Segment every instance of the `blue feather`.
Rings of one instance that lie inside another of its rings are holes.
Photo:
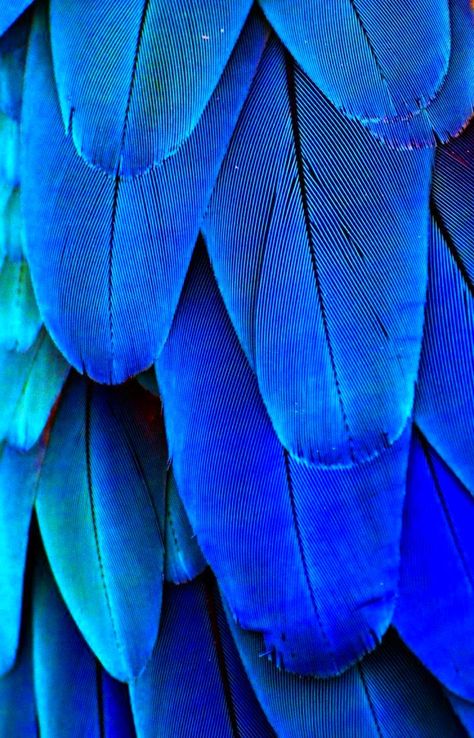
[[[235,3],[231,0],[182,0],[177,4],[162,0],[134,0],[123,5],[112,0],[97,0],[85,6],[65,0],[50,0],[50,23],[53,60],[64,127],[72,137],[77,150],[87,162],[108,172],[127,176],[142,173],[174,154],[195,128],[220,78],[252,4],[250,0]]]
[[[177,587],[165,585],[163,614],[159,637],[151,660],[143,674],[130,686],[132,705],[139,738],[187,738],[192,735],[208,738],[234,738],[238,737],[270,738],[274,735],[265,718],[250,686],[232,640],[220,602],[219,595],[209,573],[194,582]]]
[[[24,238],[24,230],[21,209],[21,203],[20,188],[16,187],[12,189],[11,186],[0,185],[0,264],[3,257],[7,256],[12,262],[19,262],[23,258]]]
[[[399,543],[409,432],[379,456],[355,467],[326,469],[293,459],[277,440],[260,397],[257,384],[241,350],[206,261],[201,253],[193,264],[168,341],[157,364],[157,376],[163,398],[168,439],[178,489],[203,552],[212,567],[236,618],[246,628],[263,632],[267,650],[275,650],[279,663],[291,670],[328,675],[340,671],[374,646],[390,623],[398,577]]]
[[[399,595],[393,623],[403,639],[422,661],[451,691],[467,699],[474,699],[474,501],[468,492],[430,447],[422,435],[415,434],[409,468],[407,493],[401,549],[401,561]]]
[[[28,266],[25,259],[15,263],[6,258],[0,272],[0,349],[13,350],[23,352],[28,350],[34,342],[40,329],[42,322],[38,310],[33,292]]]
[[[126,686],[118,683],[111,679],[88,649],[61,599],[51,575],[37,553],[37,563],[35,575],[33,617],[33,655],[35,692],[40,729],[42,738],[133,738],[135,734]]]
[[[445,142],[459,133],[466,126],[474,111],[474,10],[470,0],[450,0],[451,30],[451,52],[448,71],[446,76],[433,98],[418,110],[405,117],[384,119],[367,123],[371,131],[382,140],[398,146],[417,147],[425,145],[433,146],[440,142]]]
[[[12,188],[19,184],[19,161],[20,139],[20,130],[18,122],[6,115],[0,112],[0,150],[3,154],[0,158],[0,180]]]
[[[0,560],[2,564],[0,575],[0,674],[4,673],[13,666],[17,651],[20,631],[23,591],[23,585],[30,524],[37,484],[43,453],[41,445],[26,453],[18,452],[6,445],[0,451]]]
[[[3,0],[0,9],[0,36],[2,36],[8,29],[26,9],[32,2],[32,0]]]
[[[416,394],[415,417],[417,423],[430,443],[469,489],[474,493],[474,416],[472,410],[474,404],[474,285],[463,266],[456,248],[448,232],[443,236],[437,224],[432,221],[429,266],[429,285],[427,299],[424,336]]]
[[[23,79],[27,45],[30,27],[30,13],[27,13],[0,38],[0,111],[16,121],[20,121],[23,84]]]
[[[416,111],[434,97],[447,72],[450,53],[450,22],[448,0],[409,0],[397,3],[390,0],[326,0],[322,2],[304,2],[296,3],[292,0],[259,0],[271,24],[296,60],[322,91],[340,109],[348,115],[368,120],[403,116]]]
[[[229,624],[245,668],[262,707],[279,738],[442,738],[465,738],[465,733],[454,716],[439,685],[404,646],[393,632],[389,632],[380,647],[357,665],[336,678],[324,680],[285,673],[275,668],[271,661],[261,656],[264,649],[261,638],[243,631],[228,618]]]
[[[109,672],[119,680],[127,680],[140,673],[150,656],[156,637],[161,604],[164,557],[163,539],[166,472],[166,449],[159,416],[160,406],[154,398],[135,384],[112,390],[95,386],[75,376],[65,390],[51,431],[38,490],[36,506],[41,533],[54,576],[73,617],[87,642]]]
[[[166,492],[166,518],[165,539],[166,543],[165,560],[165,581],[181,584],[190,581],[203,572],[206,567],[206,563],[199,547],[196,536],[191,527],[182,503],[179,497],[172,469],[168,473]]]
[[[31,637],[28,633],[29,628],[25,627],[26,635],[20,648],[15,665],[7,674],[0,678],[0,736],[7,738],[39,738],[39,732],[37,727],[31,658]]]
[[[448,699],[449,699],[453,708],[466,729],[468,736],[474,736],[474,703],[463,699],[451,693],[447,692]]]
[[[132,178],[106,174],[90,167],[77,155],[71,137],[65,136],[55,93],[45,19],[38,15],[33,30],[27,63],[23,112],[24,148],[22,182],[27,240],[27,254],[40,311],[55,341],[73,366],[101,382],[119,382],[151,365],[167,335],[198,233],[200,222],[239,110],[243,102],[265,40],[265,28],[256,17],[250,20],[205,111],[190,137],[177,153],[143,176]]]
[[[266,50],[217,181],[203,231],[221,292],[249,361],[256,374],[265,404],[281,442],[294,454],[323,465],[350,464],[371,458],[400,437],[411,414],[422,333],[428,239],[428,199],[432,157],[430,151],[400,152],[380,146],[360,124],[346,121],[275,42]]]
[[[45,330],[42,329],[32,346],[24,353],[13,351],[0,351],[0,392],[3,404],[0,416],[0,440],[8,440],[13,446],[25,450],[32,448],[39,438],[46,424],[51,411],[60,393],[69,371],[69,366],[55,348]]]

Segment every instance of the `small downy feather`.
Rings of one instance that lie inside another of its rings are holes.
[[[367,120],[403,116],[417,111],[435,96],[447,72],[451,45],[450,22],[448,0],[411,0],[401,3],[394,3],[389,0],[331,0],[295,3],[291,0],[259,0],[267,17],[286,46],[313,81],[334,104],[347,115]]]
[[[69,736],[76,738],[135,738],[127,687],[113,680],[105,671],[85,643],[61,598],[44,558],[36,551],[36,566],[33,596],[33,665],[35,692],[39,724],[42,738],[63,738]]]
[[[139,674],[150,656],[156,637],[161,603],[164,560],[164,516],[167,455],[158,401],[135,383],[114,389],[98,386],[73,375],[64,391],[50,434],[38,488],[36,507],[41,534],[52,570],[65,602],[89,646],[112,676],[124,681]]]
[[[235,648],[222,608],[218,592],[210,571],[192,582],[178,586],[165,585],[163,610],[159,636],[150,662],[141,677],[130,685],[131,698],[138,738],[187,738],[192,735],[208,738],[234,738],[241,736],[256,738],[272,738],[274,734],[267,722],[251,688]]]
[[[251,0],[182,0],[178,4],[163,0],[133,0],[125,4],[109,0],[97,0],[88,3],[87,10],[79,3],[72,3],[67,0],[50,0],[50,24],[53,61],[64,128],[73,139],[76,149],[87,162],[108,172],[128,176],[143,173],[175,153],[195,128],[221,76],[251,7]]]
[[[453,471],[474,495],[474,418],[472,410],[474,404],[474,285],[460,259],[459,254],[448,232],[444,231],[445,239],[436,221],[432,219],[429,258],[429,278],[423,342],[415,401],[415,419],[424,435]]]
[[[444,143],[461,132],[466,126],[474,111],[474,7],[470,0],[450,0],[451,30],[451,51],[448,72],[433,99],[413,113],[405,117],[384,119],[367,123],[372,133],[386,143],[407,147],[434,146],[440,142]]]
[[[393,622],[403,639],[422,661],[449,690],[466,699],[474,701],[474,499],[429,445],[425,438],[417,431],[414,435],[409,467],[402,539],[399,596]]]
[[[14,262],[6,258],[0,272],[0,349],[13,350],[23,352],[28,350],[34,342],[41,327],[42,322],[38,310],[32,287],[28,266],[25,260]]]
[[[70,136],[64,133],[54,82],[46,19],[39,11],[35,19],[27,62],[23,111],[23,148],[22,195],[25,202],[26,250],[40,311],[53,338],[73,366],[99,382],[118,383],[151,366],[167,335],[199,230],[199,226],[239,111],[246,95],[266,38],[265,26],[254,14],[245,27],[215,91],[193,132],[177,152],[142,176],[124,177],[92,168],[78,156]]]
[[[260,390],[280,441],[291,453],[321,465],[350,465],[376,456],[402,435],[411,414],[421,342],[427,277],[428,212],[432,154],[429,150],[413,152],[391,150],[380,145],[363,127],[340,114],[286,54],[276,40],[266,49],[217,181],[203,229],[213,268],[225,303],[251,365],[257,376]]]
[[[393,631],[389,631],[381,645],[361,662],[338,677],[328,680],[297,676],[280,671],[269,660],[262,657],[263,645],[261,638],[242,631],[228,615],[228,621],[243,664],[260,703],[279,738],[331,738],[346,736],[353,738],[432,738],[467,738],[466,734],[456,718],[440,686],[408,650]]]
[[[19,452],[6,445],[0,448],[0,560],[2,564],[0,575],[0,675],[4,673],[13,666],[17,651],[20,632],[22,605],[23,585],[30,524],[37,484],[43,456],[43,450],[40,444],[27,453]]]
[[[166,519],[165,540],[166,544],[165,559],[165,580],[177,584],[182,584],[190,581],[203,572],[206,567],[206,563],[198,544],[196,536],[191,527],[182,502],[178,493],[172,469],[168,471],[166,491]]]
[[[2,411],[0,415],[0,440],[7,440],[12,445],[23,450],[31,449],[39,438],[46,424],[51,411],[60,393],[69,372],[70,367],[55,347],[45,330],[41,329],[34,343],[26,352],[0,350],[0,395],[2,399]]]
[[[255,380],[230,323],[202,248],[193,262],[169,338],[157,364],[157,376],[163,399],[170,456],[180,495],[204,555],[212,567],[233,612],[243,627],[263,632],[268,652],[275,652],[278,663],[291,671],[327,675],[339,672],[376,645],[391,621],[398,576],[399,542],[409,436],[409,430],[394,445],[370,461],[351,467],[323,468],[294,459],[279,443],[264,407]]]

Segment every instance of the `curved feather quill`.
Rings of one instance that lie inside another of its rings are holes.
[[[430,152],[392,151],[379,145],[360,124],[347,121],[325,98],[275,42],[268,47],[243,110],[215,188],[203,230],[212,263],[224,300],[257,379],[278,438],[292,453],[322,465],[352,464],[375,456],[401,436],[411,413],[422,334],[428,239],[428,195],[432,157]]]
[[[268,651],[274,651],[279,663],[292,671],[327,675],[339,672],[374,646],[390,623],[398,577],[400,527],[409,433],[372,461],[348,468],[324,469],[295,460],[278,442],[262,403],[255,380],[228,319],[205,256],[200,252],[194,261],[171,332],[156,368],[163,399],[168,439],[178,489],[203,552],[214,571],[233,612],[243,627],[263,632]]]
[[[64,134],[54,86],[45,18],[38,14],[33,29],[27,63],[23,113],[24,149],[22,181],[27,241],[27,254],[40,311],[55,341],[73,366],[101,382],[121,382],[152,364],[168,332],[198,233],[199,225],[238,113],[246,94],[265,41],[265,28],[255,15],[249,21],[214,94],[193,133],[175,155],[143,176],[131,178],[92,169],[77,155],[71,139]]]
[[[166,450],[159,417],[160,409],[157,400],[136,385],[111,390],[98,387],[74,376],[65,389],[50,435],[38,489],[36,507],[41,534],[52,570],[68,608],[87,642],[108,671],[119,680],[127,680],[141,672],[150,656],[156,638],[161,602],[164,559],[163,538],[166,471]]]

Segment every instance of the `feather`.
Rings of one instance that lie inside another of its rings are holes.
[[[409,0],[403,3],[394,3],[389,0],[327,0],[323,2],[303,2],[295,4],[292,0],[259,0],[268,19],[291,53],[318,87],[337,107],[348,115],[362,119],[376,119],[407,115],[416,111],[434,97],[447,72],[451,46],[449,9],[447,0]]]
[[[24,235],[23,221],[21,213],[20,190],[18,187],[12,188],[8,186],[5,189],[5,198],[0,194],[0,262],[2,261],[1,255],[6,256],[13,262],[19,262],[23,257]]]
[[[0,36],[2,36],[12,24],[13,24],[32,2],[32,0],[2,0],[0,11]]]
[[[164,0],[134,0],[124,5],[111,0],[88,2],[87,11],[79,4],[63,0],[50,0],[50,23],[53,60],[64,128],[72,136],[76,149],[90,165],[125,176],[143,173],[175,153],[195,128],[219,80],[250,9],[251,0],[203,0],[182,0],[178,5]]]
[[[291,457],[276,438],[258,392],[257,384],[234,334],[204,255],[200,252],[193,263],[170,335],[157,365],[157,376],[163,399],[168,440],[178,490],[205,557],[213,569],[234,614],[243,627],[263,632],[267,649],[275,651],[279,664],[302,673],[334,674],[375,646],[390,622],[398,578],[399,542],[409,431],[389,449],[368,462],[356,466],[330,469],[310,466]]]
[[[27,13],[14,24],[0,39],[0,112],[19,122],[21,114],[21,103],[23,87],[23,79],[27,45],[30,26],[30,13]]]
[[[474,545],[472,533],[474,526],[474,500],[432,449],[422,435],[416,433],[410,459],[401,549],[401,561],[399,595],[393,623],[405,642],[448,689],[466,699],[474,700]]]
[[[463,267],[449,233],[445,232],[445,239],[436,222],[432,220],[429,265],[429,284],[426,307],[424,336],[416,394],[415,411],[416,422],[430,443],[469,489],[474,493],[474,418],[472,410],[474,403],[474,285]]]
[[[279,738],[331,738],[348,736],[355,738],[431,738],[438,736],[445,738],[466,738],[466,734],[456,719],[439,685],[404,646],[393,632],[388,633],[380,647],[357,665],[340,676],[330,680],[323,680],[307,677],[303,678],[277,670],[269,659],[262,657],[263,646],[261,638],[243,631],[228,617],[230,627],[244,666],[263,709]]]
[[[87,647],[69,614],[61,598],[45,562],[37,556],[34,590],[33,623],[33,658],[35,691],[40,729],[42,738],[63,738],[68,735],[74,738],[131,738],[135,735],[126,686],[115,682],[104,670]]]
[[[40,311],[53,338],[73,366],[101,382],[120,382],[151,365],[168,332],[198,233],[199,225],[239,110],[247,91],[265,40],[264,26],[255,16],[250,20],[200,121],[187,141],[176,154],[143,176],[134,178],[109,175],[88,166],[77,154],[70,138],[64,134],[54,88],[45,19],[38,16],[34,25],[27,63],[23,112],[24,149],[22,182],[27,240],[27,254]]]
[[[26,635],[21,646],[15,665],[7,674],[0,678],[0,735],[6,738],[39,738],[39,732],[37,727],[31,658],[31,637]],[[28,631],[27,626],[24,631]]]
[[[0,328],[0,349],[14,350],[22,352],[27,351],[33,344],[41,327],[42,322],[39,314],[34,295],[28,268],[26,261],[13,262],[6,259],[0,272],[0,313],[1,317]]]
[[[52,570],[69,610],[88,644],[112,676],[124,681],[140,673],[149,658],[156,638],[161,602],[164,559],[163,538],[166,471],[166,448],[160,421],[160,406],[154,398],[135,384],[113,390],[99,387],[76,376],[67,384],[51,431],[38,490],[36,507],[41,534]]]
[[[280,441],[291,453],[322,465],[350,464],[372,458],[401,436],[411,413],[421,342],[427,276],[426,265],[428,241],[428,195],[432,157],[429,151],[411,152],[390,150],[379,145],[361,125],[349,122],[338,113],[275,42],[267,48],[219,175],[203,230],[214,270],[228,310],[259,383],[259,387]]]
[[[450,0],[451,30],[452,44],[448,72],[432,100],[415,112],[405,117],[384,119],[367,123],[372,133],[387,143],[405,147],[433,146],[440,142],[446,142],[452,137],[459,134],[473,114],[474,110],[474,12],[471,0]]]
[[[209,573],[192,582],[179,586],[165,585],[164,606],[159,637],[151,660],[142,676],[130,685],[131,697],[138,738],[172,738],[187,738],[192,735],[208,738],[235,738],[242,735],[257,738],[271,738],[273,734],[256,700],[239,659],[223,613],[218,593]]]
[[[474,735],[474,703],[463,699],[451,693],[447,692],[448,698],[455,712],[466,729],[469,736]]]
[[[0,452],[0,560],[2,564],[0,579],[0,675],[4,673],[13,666],[18,648],[21,619],[23,588],[29,530],[38,476],[42,461],[42,447],[38,446],[28,453],[22,453],[4,445]]]
[[[165,580],[179,585],[190,581],[203,572],[206,566],[195,535],[191,527],[182,503],[179,497],[172,469],[168,472],[166,492],[166,520],[165,539],[166,543],[165,562]]]
[[[69,371],[69,366],[55,348],[45,330],[43,328],[29,350],[23,353],[12,351],[0,351],[0,391],[2,399],[2,411],[0,415],[0,440],[8,440],[10,444],[20,449],[28,450],[36,443],[46,424],[51,411],[60,393]]]
[[[0,150],[3,154],[0,158],[0,179],[12,187],[16,186],[19,181],[19,146],[20,142],[19,135],[20,131],[18,122],[0,112]]]

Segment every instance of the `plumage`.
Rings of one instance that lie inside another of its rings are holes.
[[[156,638],[161,605],[164,558],[164,513],[166,473],[166,448],[159,416],[159,405],[153,397],[135,385],[114,389],[96,387],[87,380],[73,376],[65,390],[50,432],[37,494],[36,507],[41,534],[53,573],[65,602],[86,641],[112,676],[124,681],[138,675],[149,658]]]
[[[274,652],[278,663],[291,671],[328,675],[339,672],[376,645],[390,623],[397,583],[399,538],[409,433],[375,459],[354,467],[331,469],[310,466],[292,457],[279,443],[262,403],[254,377],[233,332],[202,248],[193,264],[167,344],[157,364],[157,376],[164,403],[165,421],[178,489],[203,552],[215,572],[233,613],[243,627],[263,632],[267,651]]]
[[[39,738],[39,732],[37,728],[31,657],[31,637],[27,636],[22,644],[14,666],[8,673],[0,678],[0,735],[10,738]]]
[[[89,167],[76,153],[71,138],[64,133],[55,92],[47,35],[46,18],[38,14],[34,25],[27,63],[23,112],[24,144],[22,183],[24,201],[28,203],[25,218],[28,235],[27,254],[39,307],[50,332],[67,358],[78,371],[86,371],[93,379],[103,382],[120,382],[151,365],[166,337],[189,263],[201,219],[238,112],[243,102],[264,43],[265,30],[256,16],[250,20],[200,121],[193,133],[175,155],[142,176],[133,178],[107,174]]]
[[[34,296],[28,266],[25,260],[14,262],[6,258],[0,272],[0,348],[23,352],[28,350],[34,342],[42,325],[41,317],[38,310]]]
[[[179,497],[172,469],[168,473],[166,487],[166,516],[165,539],[166,548],[165,553],[165,581],[177,584],[181,584],[191,581],[203,572],[206,567],[206,563],[198,544],[197,538],[189,522],[182,502]]]
[[[32,2],[32,0],[2,0],[2,6],[0,12],[0,35],[3,35],[9,28],[19,17]]]

